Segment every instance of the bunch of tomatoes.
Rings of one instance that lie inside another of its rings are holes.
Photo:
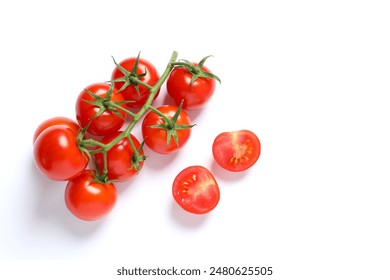
[[[129,58],[118,63],[113,59],[115,65],[109,82],[93,83],[84,88],[77,98],[75,108],[75,120],[67,117],[54,117],[43,122],[37,127],[33,139],[35,164],[44,175],[53,180],[67,181],[64,198],[67,208],[78,218],[89,221],[100,219],[110,213],[117,201],[116,181],[128,181],[142,170],[146,157],[142,148],[146,145],[155,153],[168,154],[179,151],[189,139],[193,125],[186,111],[201,109],[209,100],[215,91],[216,81],[221,82],[204,64],[208,57],[203,58],[198,64],[185,60],[177,60],[177,53],[174,51],[164,72],[160,75],[152,63],[138,56]],[[173,199],[185,210],[195,214],[206,214],[217,206],[220,198],[219,186],[213,174],[204,166],[191,166],[182,170],[173,181],[172,190]],[[252,167],[259,158],[261,148],[259,138],[249,130],[225,132],[218,135],[212,145],[212,153],[217,163],[228,171],[240,172]],[[176,104],[153,107],[153,101],[157,98],[164,83],[166,83],[167,92]],[[136,124],[142,122],[142,141],[138,139],[131,133]]]

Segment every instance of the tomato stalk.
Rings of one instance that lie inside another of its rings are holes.
[[[146,160],[146,156],[142,155],[141,156],[141,152],[145,143],[144,140],[141,144],[139,148],[140,149],[137,149],[132,138],[129,135],[127,138],[130,143],[131,146],[133,151],[132,160],[131,158],[132,166],[137,172],[139,171],[141,167],[140,163],[145,160]]]
[[[119,113],[118,109],[128,111],[121,106],[119,105],[125,104],[130,102],[132,101],[111,101],[111,99],[114,89],[114,82],[112,82],[108,91],[107,92],[106,96],[103,98],[95,94],[86,88],[85,87],[85,91],[95,100],[87,100],[83,99],[82,101],[90,104],[94,106],[99,107],[99,111],[94,115],[93,119],[97,118],[107,110],[111,111],[120,118],[123,119],[123,116]]]
[[[112,57],[113,61],[117,68],[121,71],[124,76],[120,78],[114,80],[114,82],[124,82],[123,86],[119,89],[119,92],[124,90],[127,86],[134,85],[135,88],[139,95],[139,84],[149,89],[149,90],[153,88],[154,87],[150,85],[139,79],[143,77],[147,74],[146,72],[139,74],[136,73],[140,56],[140,53],[139,53],[136,60],[134,65],[131,71],[126,70],[126,69],[116,62],[114,58]]]
[[[221,81],[218,76],[209,72],[203,71],[202,68],[205,62],[211,55],[204,57],[199,63],[195,64],[187,60],[181,60],[177,62],[174,62],[174,67],[181,67],[186,68],[188,72],[192,74],[191,83],[190,82],[191,86],[198,78],[208,78],[216,80],[220,83],[221,83]]]
[[[112,107],[118,109],[116,110],[120,110],[133,117],[136,115],[135,113],[131,112],[132,111],[126,109],[119,105],[115,103],[112,103],[111,105]]]
[[[155,85],[151,86],[140,80],[143,74],[137,75],[135,72],[136,67],[134,67],[133,71],[120,81],[124,81],[127,86],[131,84],[138,85],[142,85],[148,88],[150,93],[145,103],[137,113],[134,113],[120,106],[121,105],[113,102],[108,102],[109,106],[108,107],[113,110],[121,110],[131,116],[132,119],[128,126],[116,137],[111,141],[109,143],[105,144],[93,139],[82,139],[87,129],[83,129],[78,138],[79,140],[79,146],[88,154],[91,159],[93,154],[102,153],[104,165],[103,170],[99,170],[95,176],[95,180],[102,182],[108,182],[107,173],[108,173],[107,160],[107,153],[111,148],[125,137],[129,140],[134,152],[132,159],[133,166],[137,170],[139,169],[139,165],[141,161],[145,160],[145,156],[140,155],[140,151],[145,143],[142,143],[141,148],[137,150],[130,136],[131,131],[139,121],[149,110],[158,111],[151,104],[159,90],[166,80],[172,70],[176,65],[175,63],[177,59],[178,53],[174,51],[165,69],[160,78]],[[171,124],[173,130],[178,129],[185,129],[193,126],[183,127],[177,125],[173,125],[171,119],[166,121]],[[97,105],[101,108],[103,101],[96,99]],[[115,65],[120,67],[120,65],[114,60]],[[98,113],[101,114],[104,109],[100,109]],[[118,80],[114,80],[110,83],[114,84]],[[92,147],[96,149],[87,150]],[[121,71],[128,71],[122,68]],[[124,86],[120,89],[123,90]],[[178,111],[180,112],[181,106]]]
[[[178,140],[177,130],[184,129],[189,129],[193,127],[195,125],[189,125],[179,124],[178,125],[177,120],[180,114],[184,100],[180,103],[180,104],[176,112],[172,118],[169,118],[164,114],[157,109],[151,106],[150,107],[151,111],[152,111],[164,119],[164,123],[162,124],[155,125],[151,126],[148,127],[150,128],[159,129],[163,129],[167,132],[166,146],[168,146],[172,138],[173,138],[176,145],[179,145]]]

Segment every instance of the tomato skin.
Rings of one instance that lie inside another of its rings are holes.
[[[183,109],[190,110],[197,110],[203,108],[212,96],[215,90],[216,85],[216,81],[214,79],[201,77],[196,79],[194,83],[191,85],[192,74],[188,70],[184,68],[174,68],[171,72],[167,80],[167,90],[168,94],[174,101],[176,105],[180,104],[183,99]],[[202,65],[202,70],[206,72],[211,72],[208,68]],[[195,67],[198,64],[194,63]]]
[[[84,127],[90,123],[87,132],[99,136],[103,136],[108,135],[117,131],[123,126],[126,117],[126,113],[120,110],[118,110],[122,117],[121,118],[110,110],[105,110],[102,114],[95,118],[96,113],[99,111],[99,107],[88,103],[83,100],[96,101],[94,97],[93,97],[84,89],[79,95],[77,99],[75,108],[76,112],[76,117],[81,127],[85,128]],[[90,84],[86,89],[100,97],[105,98],[109,90],[110,86],[109,84],[101,83]],[[112,95],[110,100],[115,102],[120,101],[124,101],[122,94],[113,89]],[[122,103],[121,107],[125,108],[126,106]]]
[[[73,120],[69,118],[60,116],[58,116],[46,120],[44,121],[37,127],[33,136],[33,142],[34,144],[36,140],[39,135],[46,129],[52,126],[57,125],[63,125],[67,126],[73,130],[76,134],[80,131],[80,126]]]
[[[125,181],[131,179],[135,175],[142,169],[144,162],[142,161],[139,162],[139,167],[138,172],[135,168],[132,163],[132,158],[134,154],[134,151],[128,139],[124,138],[114,145],[107,153],[107,163],[108,173],[107,175],[109,180]],[[102,153],[98,153],[95,155],[96,163],[100,171],[102,171],[104,167],[104,162]],[[106,144],[110,142],[119,135],[121,132],[121,130],[102,139],[102,143]],[[136,149],[138,151],[141,145],[137,138],[134,135],[130,134],[132,140]],[[139,151],[139,156],[143,156],[144,154],[143,150]]]
[[[223,168],[229,171],[236,172],[245,171],[254,165],[260,157],[261,149],[261,144],[259,139],[252,131],[246,130],[238,130],[240,131],[224,132],[218,135],[213,142],[212,149],[213,156],[216,162]]]
[[[195,214],[206,214],[215,208],[219,202],[220,198],[220,192],[218,184],[212,173],[206,168],[202,166],[191,166],[184,169],[178,174],[174,180],[172,188],[172,193],[175,200],[179,205],[181,207],[188,212]]]
[[[86,170],[75,178],[71,179],[67,184],[65,191],[65,203],[70,212],[80,219],[90,221],[98,220],[109,214],[116,204],[117,198],[117,191],[113,183],[102,183],[95,181],[93,174],[90,170]]]
[[[76,138],[77,136],[74,130],[65,125],[54,125],[44,130],[37,138],[34,144],[34,157],[35,163],[38,168],[44,175],[53,180],[61,181],[68,180],[77,176],[85,169],[88,163],[88,157],[79,149]]]
[[[188,141],[190,137],[191,133],[191,128],[177,130],[178,142],[177,146],[172,136],[168,145],[167,144],[167,131],[163,129],[157,128],[152,128],[149,126],[159,125],[164,124],[164,119],[160,116],[154,112],[150,111],[145,117],[142,123],[142,134],[146,145],[152,150],[157,153],[164,154],[169,154],[177,151],[181,149]],[[178,109],[178,106],[168,105],[164,105],[157,108],[158,110],[169,118],[173,117]],[[191,121],[189,117],[185,111],[181,110],[178,118],[176,124],[191,125]]]
[[[150,93],[149,89],[141,85],[138,85],[139,92],[138,93],[134,85],[129,85],[123,90],[121,92],[126,100],[130,100],[135,101],[125,104],[130,108],[141,108],[145,103]],[[138,66],[136,72],[137,75],[142,74],[146,71],[146,75],[139,79],[149,85],[154,86],[160,78],[160,76],[157,70],[154,65],[145,59],[139,58],[138,62]],[[132,57],[124,60],[118,64],[128,71],[131,72],[133,68],[136,61],[136,57]],[[116,66],[112,74],[111,79],[113,80],[124,77],[124,74]],[[124,82],[115,82],[115,88],[119,91],[124,84]],[[157,93],[153,99],[156,99],[160,91],[159,89]]]

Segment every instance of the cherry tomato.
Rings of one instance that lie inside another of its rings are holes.
[[[84,127],[90,123],[87,132],[99,136],[103,136],[108,135],[117,131],[123,126],[126,117],[126,113],[119,109],[111,108],[104,110],[104,106],[108,101],[117,102],[125,101],[122,94],[117,92],[113,87],[110,100],[106,101],[105,100],[110,89],[110,85],[103,83],[89,84],[79,95],[76,102],[76,117],[81,127]],[[125,104],[120,104],[121,107],[126,108]],[[95,95],[98,97],[93,97],[90,93]],[[104,111],[100,114],[103,109]]]
[[[114,145],[107,153],[107,163],[108,173],[107,175],[109,180],[114,180],[123,181],[128,180],[139,172],[142,168],[144,163],[143,159],[144,153],[142,149],[140,151],[140,143],[135,136],[131,135],[130,136],[134,144],[135,149],[138,151],[138,158],[142,158],[137,162],[134,154],[134,150],[131,144],[127,138],[124,138]],[[102,153],[98,153],[95,155],[96,163],[101,173],[104,167],[104,162]],[[102,143],[106,144],[110,142],[119,135],[122,131],[119,131],[102,139]],[[137,166],[133,165],[136,164]]]
[[[200,77],[195,80],[191,86],[191,82],[193,74],[189,72],[186,68],[179,67],[172,70],[167,80],[167,91],[169,96],[173,99],[177,106],[184,100],[183,109],[190,110],[196,110],[202,108],[209,100],[213,94],[215,90],[216,85],[216,81],[211,78]],[[202,66],[202,71],[210,73],[210,70],[206,67]],[[193,64],[196,66],[199,64],[195,63]]]
[[[142,123],[142,135],[147,146],[155,152],[162,154],[168,154],[179,150],[186,144],[190,137],[191,133],[191,128],[181,129],[175,129],[165,122],[164,118],[151,110],[145,117]],[[178,106],[168,105],[164,105],[156,109],[158,110],[170,119],[174,117],[178,109]],[[176,121],[176,125],[182,125],[191,126],[191,121],[185,110],[181,110]],[[161,128],[154,128],[151,126],[161,126]],[[177,144],[175,141],[175,133],[177,137]],[[167,144],[168,136],[170,138]]]
[[[73,130],[74,130],[75,134],[77,134],[80,129],[80,126],[73,120],[69,118],[65,117],[57,116],[59,117],[54,117],[46,120],[39,125],[36,130],[33,137],[33,142],[34,144],[36,140],[39,135],[47,128],[56,125],[63,125],[67,126]]]
[[[137,58],[133,57],[124,60],[119,63],[119,67],[115,67],[111,77],[113,81],[119,78],[123,78],[125,75],[120,68],[123,68],[128,74],[132,76],[137,75],[140,80],[145,83],[149,85],[154,86],[160,78],[160,76],[157,70],[153,64],[146,60],[141,58],[138,59],[138,65],[136,69],[135,73],[132,73],[134,65],[135,65]],[[137,85],[131,84],[121,90],[125,83],[123,82],[115,82],[115,88],[122,93],[125,99],[128,100],[135,101],[127,103],[128,108],[138,108],[142,107],[145,103],[150,93],[149,89],[144,86],[139,84]],[[159,89],[156,95],[154,99],[159,95]]]
[[[212,147],[213,156],[216,162],[223,168],[229,171],[236,172],[244,171],[254,165],[260,156],[261,150],[261,145],[259,139],[252,131],[246,130],[238,130],[240,131],[224,132],[217,136],[214,141]]]
[[[85,169],[88,163],[88,157],[79,149],[76,137],[77,136],[74,130],[68,126],[64,125],[54,125],[44,130],[37,138],[34,144],[34,158],[36,165],[41,172],[49,178],[53,180],[68,180],[77,176]]]
[[[175,200],[183,209],[191,213],[198,214],[204,214],[209,212],[217,206],[220,198],[220,192],[218,184],[212,173],[206,168],[202,166],[190,166],[181,171],[174,180],[172,189],[172,193]]]
[[[103,183],[96,181],[91,170],[85,170],[85,171],[75,178],[74,178],[68,182],[65,191],[65,202],[68,209],[77,217],[82,220],[91,221],[100,219],[109,214],[117,202],[117,192],[115,186],[111,183]]]

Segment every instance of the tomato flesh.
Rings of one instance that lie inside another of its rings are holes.
[[[209,212],[217,206],[220,198],[220,192],[218,184],[212,173],[206,168],[202,166],[190,166],[181,171],[174,180],[172,188],[172,193],[175,200],[184,210],[194,214],[204,214]]]
[[[212,150],[214,159],[221,167],[229,171],[236,172],[240,172],[246,170],[254,165],[260,157],[261,149],[260,139],[251,131],[247,130],[238,130],[240,131],[224,132],[216,137],[213,143]]]
[[[86,170],[75,178],[69,181],[66,187],[65,194],[65,202],[68,209],[77,217],[82,220],[91,221],[100,219],[109,214],[117,202],[117,192],[115,186],[111,183],[104,183],[96,182],[92,173],[91,170]]]

